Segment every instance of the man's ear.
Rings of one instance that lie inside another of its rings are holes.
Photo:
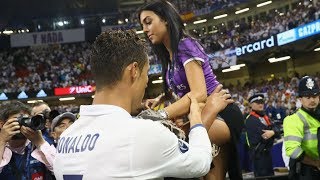
[[[130,64],[128,68],[129,68],[130,74],[133,80],[139,77],[140,72],[139,67],[137,62],[134,62]]]

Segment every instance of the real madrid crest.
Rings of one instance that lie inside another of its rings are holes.
[[[306,87],[309,89],[313,89],[314,85],[315,85],[313,80],[310,78],[308,78],[306,82]]]

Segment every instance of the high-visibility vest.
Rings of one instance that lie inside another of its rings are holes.
[[[284,140],[286,155],[293,159],[297,159],[303,152],[310,157],[314,159],[318,159],[319,157],[318,148],[317,150],[318,143],[317,134],[317,130],[320,126],[320,121],[312,117],[308,113],[301,109],[299,109],[295,114],[288,116],[284,119],[283,125],[284,135]]]

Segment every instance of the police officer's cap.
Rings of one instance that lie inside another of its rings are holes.
[[[264,95],[262,94],[256,94],[252,96],[248,99],[249,103],[254,103],[252,102],[263,104],[264,102]]]
[[[298,90],[299,97],[314,96],[320,94],[320,90],[318,85],[314,78],[309,76],[305,76],[299,81],[299,85]]]

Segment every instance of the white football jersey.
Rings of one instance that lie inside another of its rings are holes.
[[[189,144],[177,138],[174,134],[161,124],[150,120],[136,119],[131,116],[128,112],[119,107],[111,105],[89,105],[80,107],[80,118],[63,133],[60,138],[57,147],[57,153],[54,162],[54,174],[58,180],[69,180],[130,179],[154,179],[166,177],[178,177],[182,178],[197,177],[203,176],[209,171],[212,158],[212,150],[210,141],[205,128],[201,125],[196,125],[191,128],[189,135]]]

